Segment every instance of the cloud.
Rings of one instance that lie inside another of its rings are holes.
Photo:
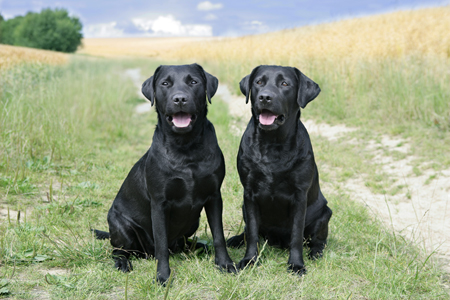
[[[208,21],[212,21],[217,19],[217,16],[211,13],[208,14],[203,18]]]
[[[180,21],[176,19],[171,14],[166,16],[160,16],[153,20],[144,19],[136,18],[132,20],[133,24],[140,30],[148,33],[153,36],[212,36],[212,27],[208,25],[194,24],[189,24],[183,25]]]
[[[206,11],[213,10],[217,10],[223,8],[223,4],[222,3],[218,3],[214,4],[209,1],[203,1],[205,2],[200,2],[197,6],[197,10]]]
[[[251,21],[250,24],[251,25],[256,27],[261,26],[264,24],[260,21],[254,20],[255,21]]]
[[[91,38],[98,37],[118,37],[123,36],[123,29],[116,28],[117,22],[112,22],[108,23],[104,23],[89,25],[83,30],[84,32],[84,36],[87,37]]]
[[[243,32],[247,32],[251,34],[257,34],[264,33],[270,31],[270,30],[269,26],[268,26],[262,22],[257,20],[252,20],[254,21],[248,21],[244,23],[242,29],[245,31]]]

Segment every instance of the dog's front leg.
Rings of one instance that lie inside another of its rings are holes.
[[[248,265],[255,264],[258,254],[259,228],[259,212],[258,207],[256,201],[253,196],[244,194],[244,218],[246,223],[245,230],[245,236],[247,244],[246,252],[244,258],[240,261],[238,265],[239,269],[244,269]]]
[[[288,269],[297,274],[301,276],[306,273],[306,268],[304,267],[303,252],[303,245],[304,233],[306,214],[306,208],[307,202],[306,193],[302,193],[300,196],[296,197],[295,201],[293,205],[292,210],[294,213],[293,217],[291,237],[290,246],[290,255],[288,261]]]
[[[157,281],[164,285],[169,278],[170,275],[169,258],[168,242],[166,217],[165,212],[161,204],[157,203],[156,204],[152,203],[151,207],[152,209],[151,213],[154,242],[155,250],[155,258],[157,261]]]
[[[223,203],[222,198],[220,192],[218,192],[217,195],[212,196],[206,204],[205,206],[205,210],[210,228],[213,236],[213,241],[215,252],[215,264],[224,270],[235,273],[236,269],[233,262],[229,256],[226,248],[226,244],[224,236],[222,218],[223,207]]]

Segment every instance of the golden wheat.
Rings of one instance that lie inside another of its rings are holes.
[[[68,54],[52,51],[21,47],[0,44],[0,69],[8,68],[18,64],[25,63],[39,63],[56,65],[57,64],[63,64],[67,62],[69,56]]]
[[[85,38],[82,42],[82,46],[78,49],[77,53],[82,54],[108,57],[129,56],[152,57],[158,57],[164,55],[165,52],[177,49],[193,42],[208,41],[214,40],[217,38],[203,38],[181,37],[174,38]]]
[[[188,59],[195,58],[208,61],[226,60],[245,61],[249,59],[267,63],[278,63],[283,62],[289,64],[295,63],[296,60],[309,57],[342,59],[399,57],[409,55],[435,55],[443,57],[450,57],[450,6],[445,7],[431,8],[412,11],[402,11],[323,24],[312,26],[308,26],[265,34],[238,38],[228,38],[217,41],[205,41],[187,44],[173,50],[162,53],[161,58],[168,59]]]

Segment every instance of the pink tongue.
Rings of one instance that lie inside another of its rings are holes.
[[[277,116],[270,112],[271,111],[264,110],[263,111],[260,115],[259,120],[262,125],[269,125],[273,124],[273,123],[277,117]]]
[[[181,128],[189,126],[189,125],[191,121],[191,115],[183,112],[180,112],[173,115],[173,124],[177,127],[181,127]]]

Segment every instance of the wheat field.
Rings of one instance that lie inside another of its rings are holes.
[[[209,61],[222,61],[267,63],[283,63],[293,65],[310,57],[329,59],[346,59],[350,60],[374,58],[401,57],[407,55],[430,55],[448,58],[450,54],[450,6],[406,11],[402,11],[345,20],[311,26],[307,26],[264,34],[234,38],[151,38],[109,39],[83,39],[84,47],[79,49],[78,53],[106,56],[115,56],[128,55],[157,57],[164,60],[172,60],[186,61],[190,60]]]
[[[248,64],[275,64],[298,65],[311,58],[354,61],[361,59],[400,57],[409,55],[436,56],[443,58],[450,58],[450,6],[397,12],[338,21],[334,22],[279,31],[258,35],[230,38],[211,37],[139,38],[85,38],[76,54],[109,57],[135,56],[140,57],[151,57],[167,61],[232,62]],[[70,55],[57,52],[5,45],[0,45],[0,68],[5,68],[21,62],[34,62],[52,64],[65,63]]]
[[[70,55],[59,52],[44,50],[22,47],[0,44],[0,69],[9,68],[18,64],[25,63],[40,63],[53,65],[66,63]]]
[[[144,37],[142,38],[87,38],[83,39],[82,44],[77,52],[78,54],[99,56],[104,57],[117,57],[128,56],[151,57],[161,57],[167,52],[182,48],[193,43],[213,41],[219,38],[209,37],[188,37],[156,38]]]

